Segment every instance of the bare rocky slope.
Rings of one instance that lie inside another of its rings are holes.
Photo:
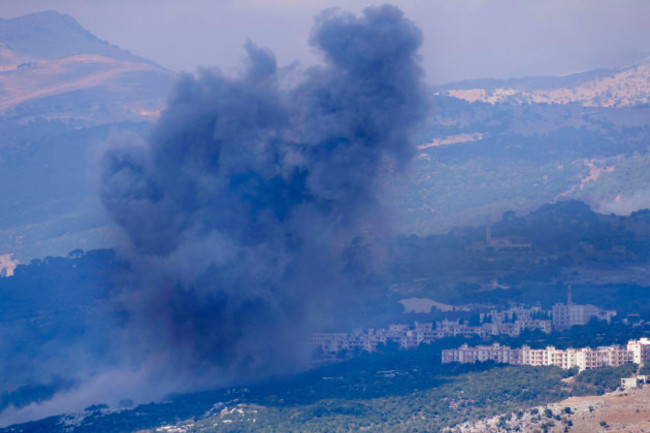
[[[497,433],[517,431],[535,433],[545,431],[551,433],[569,432],[576,433],[615,432],[635,433],[650,432],[650,386],[640,389],[634,389],[627,391],[617,391],[598,396],[571,397],[559,402],[533,408],[517,413],[498,416],[476,422],[468,422],[447,430],[450,433]]]

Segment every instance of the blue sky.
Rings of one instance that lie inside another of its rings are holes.
[[[428,81],[433,84],[476,78],[502,78],[546,74],[563,74],[600,67],[624,66],[650,54],[650,2],[642,0],[402,0],[394,2],[423,30],[425,39],[422,55]],[[217,66],[226,71],[237,68],[243,55],[242,46],[248,38],[275,51],[281,66],[297,61],[307,64],[319,61],[307,43],[314,15],[324,8],[338,7],[357,12],[370,5],[384,3],[365,0],[24,0],[0,0],[0,17],[10,17],[41,10],[52,9],[71,14],[87,29],[101,38],[174,70],[193,71],[199,66]]]

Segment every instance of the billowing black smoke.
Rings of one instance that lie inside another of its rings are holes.
[[[330,10],[317,17],[310,44],[324,55],[324,65],[304,71],[299,79],[278,69],[272,52],[247,43],[247,69],[235,79],[210,70],[182,78],[148,143],[123,143],[106,153],[102,197],[108,212],[127,234],[132,246],[129,254],[134,273],[120,300],[127,308],[130,337],[124,344],[142,349],[143,356],[155,357],[172,371],[209,376],[248,378],[292,368],[306,355],[307,325],[332,315],[332,306],[356,288],[349,269],[364,268],[364,254],[355,254],[361,232],[372,232],[383,225],[376,199],[378,178],[386,167],[402,168],[415,152],[408,135],[424,115],[426,106],[417,52],[422,40],[420,31],[393,5],[366,9],[361,17]]]

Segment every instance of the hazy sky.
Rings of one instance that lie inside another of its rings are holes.
[[[394,2],[423,29],[425,41],[422,53],[428,82],[439,83],[474,78],[497,77],[502,78],[527,75],[562,74],[598,67],[620,66],[631,63],[650,53],[650,0],[402,0]],[[369,5],[386,2],[363,0],[45,0],[0,0],[0,17],[11,17],[41,10],[52,9],[71,14],[87,29],[101,38],[174,70],[194,71],[197,66],[218,66],[227,71],[237,66],[243,55],[242,45],[248,38],[275,51],[281,66],[297,60],[307,64],[317,61],[307,42],[314,15],[324,8],[338,6],[351,11],[359,11]]]

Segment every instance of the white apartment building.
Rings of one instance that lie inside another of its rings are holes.
[[[650,339],[644,337],[637,340],[630,340],[627,345],[627,350],[633,353],[633,362],[639,364],[644,364],[650,361]]]
[[[533,349],[528,346],[523,346],[519,348],[512,348],[495,343],[490,346],[483,346],[469,347],[466,343],[457,349],[442,350],[442,363],[458,362],[463,363],[470,363],[492,361],[516,365],[549,366],[553,365],[565,369],[576,367],[581,371],[603,366],[619,366],[629,363],[636,362],[633,350],[620,346],[613,346],[599,347],[595,349],[587,348],[561,350],[551,346],[541,349]],[[645,348],[650,348],[650,339],[644,339],[648,342],[639,346]],[[645,352],[650,356],[650,349]]]

